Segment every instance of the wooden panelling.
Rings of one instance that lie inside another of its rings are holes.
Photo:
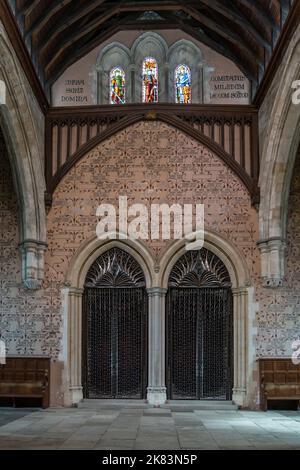
[[[11,399],[13,404],[15,405],[17,399],[22,398],[22,399],[35,398],[40,399],[43,408],[49,407],[50,359],[46,357],[8,357],[5,364],[0,369],[0,398],[7,398]]]
[[[202,143],[223,160],[239,177],[243,182],[251,195],[253,203],[258,203],[258,188],[257,184],[259,169],[258,140],[258,127],[257,110],[251,106],[240,106],[166,105],[162,104],[148,105],[138,105],[85,107],[81,108],[52,108],[47,115],[46,122],[46,176],[48,201],[60,181],[77,161],[101,142],[127,127],[141,120],[159,120],[174,126]]]
[[[294,365],[291,359],[259,359],[260,385],[260,403],[261,409],[265,410],[267,409],[269,400],[296,400],[300,402],[300,365]]]

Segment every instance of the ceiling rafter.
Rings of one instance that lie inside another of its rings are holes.
[[[24,4],[20,10],[24,16],[31,14],[38,5],[40,0],[27,0]]]
[[[53,51],[56,47],[55,38],[56,42],[70,26],[74,24],[77,18],[61,28],[55,37],[52,36],[51,41],[44,42],[40,47],[40,54],[45,65],[46,77],[49,70],[62,53],[62,50],[67,46],[78,41],[94,29],[98,28],[104,23],[122,12],[135,11],[144,11],[149,8],[149,4],[140,4],[138,8],[131,4],[116,5],[102,15],[95,17],[93,14],[92,21],[82,24],[71,33],[67,35],[68,40],[53,54]],[[244,44],[243,38],[233,31],[229,32],[221,25],[216,24],[213,20],[207,17],[188,4],[182,4],[176,3],[174,9],[174,4],[164,5],[157,4],[157,11],[168,11],[172,6],[172,11],[183,11],[194,19],[199,22],[200,27],[205,26],[221,37],[233,44],[239,45],[243,53],[251,57],[256,64],[261,65],[259,59],[250,47]],[[44,54],[46,46],[49,53]],[[151,3],[153,8],[153,1]]]
[[[209,28],[212,32],[216,33],[223,38],[235,44],[239,44],[244,53],[250,55],[255,62],[259,63],[258,59],[254,52],[250,48],[246,46],[242,37],[238,33],[233,31],[229,32],[222,24],[218,24],[213,20],[198,11],[194,8],[184,5],[182,10],[199,22],[200,25]]]
[[[85,25],[83,24],[80,29],[76,27],[72,33],[68,35],[67,40],[64,44],[63,48],[59,48],[56,53],[52,57],[49,61],[49,56],[51,52],[51,48],[49,46],[49,51],[43,58],[46,64],[45,68],[46,74],[48,69],[52,66],[53,62],[55,62],[62,52],[62,49],[69,46],[79,40],[84,36],[94,30],[98,28],[104,23],[109,20],[118,13],[118,7],[114,7],[103,15],[99,17],[93,17],[93,19]],[[41,47],[40,52],[41,56],[45,50],[45,44],[44,47]]]
[[[63,71],[100,43],[116,30],[127,29],[159,29],[160,27],[169,28],[171,24],[212,48],[235,62],[252,82],[255,88],[263,77],[264,71],[271,57],[274,46],[291,6],[291,0],[166,0],[162,1],[152,0],[88,0],[17,0],[15,15],[26,44],[32,56],[33,63],[43,80],[46,90]],[[141,22],[140,18],[141,12],[157,12],[163,19],[155,21]]]
[[[32,24],[29,28],[25,28],[24,30],[24,34],[25,40],[32,34],[36,34],[38,30],[44,26],[55,14],[61,10],[61,8],[66,6],[72,3],[74,1],[72,0],[56,0],[51,2],[48,6],[43,12],[43,16],[41,17],[39,16]],[[106,0],[101,0],[104,1]]]
[[[213,2],[213,3],[209,0],[200,0],[202,4],[206,5],[208,8],[217,12],[221,15],[242,27],[244,29],[246,25],[247,30],[258,43],[262,46],[266,48],[270,48],[270,45],[266,38],[256,29],[254,24],[248,19],[244,13],[240,11],[236,12],[234,8],[232,8],[232,3],[230,6],[230,0],[227,1],[225,6],[218,1]]]
[[[256,80],[256,75],[249,71],[249,65],[245,59],[245,56],[241,61],[233,52],[233,48],[230,48],[227,40],[225,39],[221,40],[220,36],[217,39],[209,36],[199,29],[198,30],[191,26],[187,21],[183,21],[183,19],[177,19],[180,29],[182,30],[200,42],[215,50],[222,55],[226,57],[236,63],[239,61],[239,66],[243,73],[248,76],[252,80]],[[169,21],[174,21],[174,14],[168,14]]]
[[[177,2],[167,2],[161,3],[163,2],[151,2],[151,8],[148,3],[139,4],[133,3],[129,3],[122,5],[117,5],[114,3],[107,3],[103,6],[102,17],[98,18],[101,26],[103,17],[108,20],[111,17],[116,14],[124,12],[137,11],[141,12],[154,9],[157,11],[163,11],[169,9],[179,10],[183,7]],[[51,32],[51,41],[57,40],[58,36],[63,35],[65,31],[79,20],[89,14],[94,12],[95,8],[101,7],[105,0],[95,0],[88,4],[83,8],[76,10],[68,16],[68,19],[57,24],[55,26]],[[41,40],[41,51],[47,44],[47,39],[46,37]]]
[[[91,38],[90,42],[86,43],[79,48],[81,49],[74,50],[74,55],[75,61],[79,59],[85,55],[99,43],[99,37],[101,42],[103,42],[113,35],[121,31],[128,30],[133,30],[137,27],[135,23],[124,22],[119,20],[114,21],[116,22],[111,22],[111,27],[100,34],[102,35],[92,38]],[[47,81],[47,90],[49,90],[51,86],[60,76],[68,67],[74,63],[73,59],[69,58],[69,60],[60,63],[51,74],[51,78]],[[152,30],[161,29],[174,29],[178,28],[178,23],[167,21],[157,24],[153,25]],[[139,22],[139,31],[149,30],[147,23]]]
[[[261,18],[263,21],[267,23],[269,27],[276,27],[276,24],[274,19],[270,11],[268,15],[261,5],[259,1],[256,3],[252,1],[246,0],[238,0],[239,5],[240,4],[247,9],[248,12],[249,8],[254,13],[257,18]],[[233,0],[235,4],[236,4],[236,0]]]

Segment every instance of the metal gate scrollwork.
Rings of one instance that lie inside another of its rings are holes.
[[[181,257],[172,269],[169,279],[169,286],[167,300],[167,373],[168,395],[170,399],[202,399],[227,400],[232,398],[233,376],[233,311],[231,285],[229,274],[223,262],[211,252],[204,248],[199,251],[190,251]]]
[[[112,248],[99,257],[90,268],[86,278],[83,302],[83,382],[85,398],[145,398],[147,379],[147,298],[145,286],[145,278],[141,268],[134,258],[126,252],[118,248]]]

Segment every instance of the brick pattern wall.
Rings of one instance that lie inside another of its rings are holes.
[[[11,169],[3,136],[0,129],[0,330],[6,342],[9,354],[42,354],[57,357],[60,349],[60,341],[61,337],[60,292],[58,285],[54,287],[50,286],[37,292],[25,290],[22,285],[21,278],[21,259],[18,246],[19,242],[19,231],[20,215],[17,198],[14,187]]]
[[[230,240],[243,252],[248,264],[255,293],[260,309],[256,316],[255,325],[258,329],[256,340],[257,354],[263,356],[290,356],[291,341],[299,336],[300,328],[299,306],[300,302],[300,188],[300,154],[294,173],[290,197],[286,285],[280,289],[262,289],[259,276],[259,253],[256,246],[258,235],[258,214],[251,204],[249,195],[238,178],[211,152],[196,141],[166,124],[155,122],[141,122],[130,127],[104,142],[79,161],[66,176],[55,191],[52,208],[48,215],[48,250],[46,254],[46,277],[43,289],[36,292],[25,291],[21,284],[18,244],[18,207],[13,185],[9,163],[2,136],[0,142],[0,327],[3,332],[11,354],[47,354],[57,360],[61,351],[62,335],[61,290],[64,285],[66,271],[73,255],[84,241],[95,234],[97,222],[96,211],[98,205],[103,202],[117,204],[119,195],[127,195],[129,204],[141,201],[148,206],[152,203],[205,203],[206,228],[213,230]],[[147,241],[148,245],[157,262],[170,242]]]
[[[299,150],[294,169],[291,183],[288,208],[289,212],[288,218],[286,260],[284,284],[282,288],[270,289],[261,289],[258,284],[257,295],[260,305],[260,310],[257,316],[258,334],[256,340],[257,355],[262,356],[281,357],[279,356],[291,357],[292,351],[291,347],[293,340],[300,339],[300,148]]]

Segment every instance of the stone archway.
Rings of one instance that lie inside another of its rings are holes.
[[[281,66],[274,79],[270,95],[265,100],[260,113],[261,121],[264,125],[264,112],[270,118],[268,126],[262,140],[261,159],[262,163],[260,181],[261,194],[260,215],[260,240],[258,244],[261,251],[262,278],[266,286],[275,287],[282,285],[284,274],[284,257],[288,209],[288,197],[295,160],[300,142],[300,106],[292,104],[292,83],[300,78],[300,25],[290,42],[289,46]]]
[[[114,247],[101,254],[90,268],[85,281],[83,297],[82,331],[83,355],[83,374],[82,381],[84,397],[91,399],[146,399],[146,389],[148,381],[147,372],[147,362],[148,302],[144,274],[140,266],[134,257],[122,249]]]
[[[141,243],[137,241],[127,240],[111,240],[99,241],[95,236],[83,244],[74,256],[69,266],[66,278],[66,286],[63,292],[63,303],[64,325],[65,338],[63,358],[65,365],[66,372],[65,377],[66,384],[65,385],[67,392],[65,396],[65,405],[68,406],[75,404],[81,401],[83,397],[82,384],[82,299],[86,277],[90,268],[97,259],[104,253],[111,249],[116,247],[124,251],[133,257],[137,262],[143,271],[147,290],[151,292],[152,287],[155,282],[155,277],[154,260],[146,247]],[[151,345],[153,330],[152,324],[154,319],[152,304],[150,295],[149,302],[149,332],[148,337]],[[151,360],[149,363],[149,384],[151,384]],[[151,355],[151,348],[149,347],[148,355]],[[149,392],[147,397],[149,401]]]
[[[166,375],[167,390],[169,399],[217,400],[224,401],[232,400],[233,380],[233,297],[231,289],[231,281],[225,265],[218,257],[206,248],[200,250],[186,251],[173,267],[169,278],[166,305]]]
[[[236,247],[219,235],[212,232],[205,231],[205,235],[204,248],[215,254],[224,264],[229,274],[232,286],[233,300],[233,337],[234,345],[233,400],[238,406],[245,407],[250,403],[252,390],[251,391],[253,364],[255,354],[254,350],[251,324],[254,313],[253,290],[251,286],[249,271],[244,257]],[[160,262],[160,277],[159,282],[162,287],[161,291],[161,295],[165,295],[167,291],[169,278],[172,269],[178,260],[186,253],[185,242],[180,241],[173,244],[164,254]],[[163,303],[161,314],[163,321],[165,321],[165,308]],[[163,365],[163,375],[165,375],[165,365]]]
[[[43,132],[36,127],[35,121],[39,122],[43,121],[42,115],[33,97],[31,103],[27,97],[32,93],[21,68],[17,61],[13,48],[2,25],[0,23],[0,72],[1,90],[0,113],[0,124],[6,144],[14,177],[14,181],[20,207],[21,218],[20,235],[20,244],[22,255],[22,275],[25,288],[36,289],[41,287],[44,274],[44,252],[46,248],[46,221],[44,200],[45,186],[43,167]]]
[[[93,237],[82,245],[71,261],[66,277],[66,286],[63,292],[64,329],[65,335],[63,358],[66,370],[65,376],[67,393],[65,399],[65,406],[75,404],[82,400],[82,299],[84,282],[89,269],[93,263],[101,254],[114,247],[118,247],[132,255],[140,265],[144,273],[149,300],[148,369],[148,378],[147,399],[150,404],[160,405],[166,402],[165,361],[165,298],[167,293],[169,275],[173,266],[185,252],[185,241],[181,240],[171,245],[162,256],[157,265],[146,247],[138,241],[109,240],[100,242],[97,238]],[[250,401],[250,386],[252,382],[253,359],[254,355],[253,339],[251,328],[252,317],[254,313],[253,294],[248,269],[243,256],[232,244],[223,238],[211,232],[206,232],[204,247],[212,252],[221,259],[228,271],[231,280],[233,296],[234,346],[234,377],[233,400],[238,406],[245,407]]]

